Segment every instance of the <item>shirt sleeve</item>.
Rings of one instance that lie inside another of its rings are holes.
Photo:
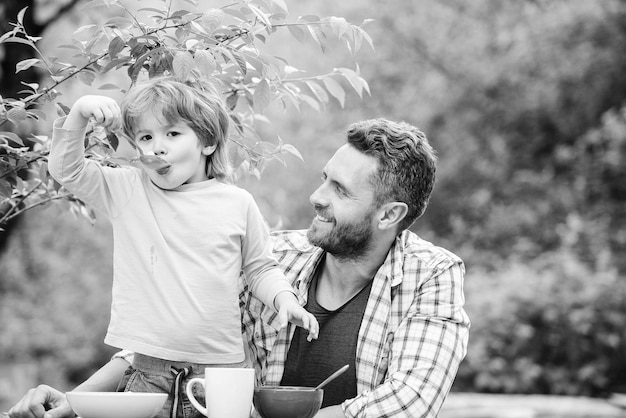
[[[83,201],[109,216],[115,217],[115,205],[124,205],[129,199],[133,192],[134,188],[128,181],[129,168],[121,168],[105,167],[93,160],[86,158],[84,148],[85,129],[66,129],[62,127],[66,117],[61,117],[54,122],[52,143],[48,161],[49,172],[57,181]]]
[[[436,270],[416,291],[407,314],[401,320],[398,327],[392,330],[394,334],[389,343],[388,368],[384,381],[371,390],[362,392],[355,398],[345,401],[342,406],[346,417],[436,417],[451,388],[459,366],[467,351],[469,320],[463,309],[464,299],[462,287],[464,271],[463,262],[457,261],[442,269]],[[415,267],[416,275],[420,271]]]
[[[244,273],[244,278],[251,292],[267,306],[274,307],[274,299],[277,294],[284,291],[295,293],[279,266],[272,253],[272,244],[270,239],[269,230],[254,200],[250,198],[251,202],[248,206],[246,232],[242,244],[242,269]]]

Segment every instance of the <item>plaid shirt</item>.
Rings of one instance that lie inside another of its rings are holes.
[[[404,231],[396,240],[374,278],[370,295],[358,336],[356,357],[357,397],[345,401],[342,405],[345,417],[436,417],[451,387],[461,361],[466,353],[470,320],[463,309],[464,301],[463,287],[464,265],[462,260],[447,250],[437,247],[408,231]],[[278,331],[277,315],[248,292],[243,292],[241,302],[243,320],[242,327],[247,337],[249,354],[256,370],[257,384],[280,385],[288,350],[296,326],[289,324],[285,329]],[[301,304],[306,304],[308,286],[324,254],[323,250],[308,243],[305,231],[284,231],[274,233],[274,254],[287,277],[294,286]]]

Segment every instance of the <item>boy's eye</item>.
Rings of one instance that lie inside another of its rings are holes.
[[[138,138],[138,141],[147,141],[151,139],[152,137],[149,135],[143,135]]]
[[[170,136],[176,136],[180,135],[180,132],[174,131],[172,131],[167,134]]]

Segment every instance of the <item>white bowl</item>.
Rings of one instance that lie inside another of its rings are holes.
[[[78,392],[72,391],[66,393],[67,400],[75,413],[82,418],[152,418],[160,411],[168,397],[166,393],[111,392]]]

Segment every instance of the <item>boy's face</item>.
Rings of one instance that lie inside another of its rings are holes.
[[[203,146],[200,140],[189,124],[181,120],[171,124],[167,123],[163,118],[158,117],[151,112],[147,112],[139,118],[134,139],[144,154],[158,156],[170,164],[168,168],[158,170],[142,165],[144,170],[154,184],[163,189],[172,190],[184,184],[207,180],[206,167],[207,158],[215,151],[215,146]]]

